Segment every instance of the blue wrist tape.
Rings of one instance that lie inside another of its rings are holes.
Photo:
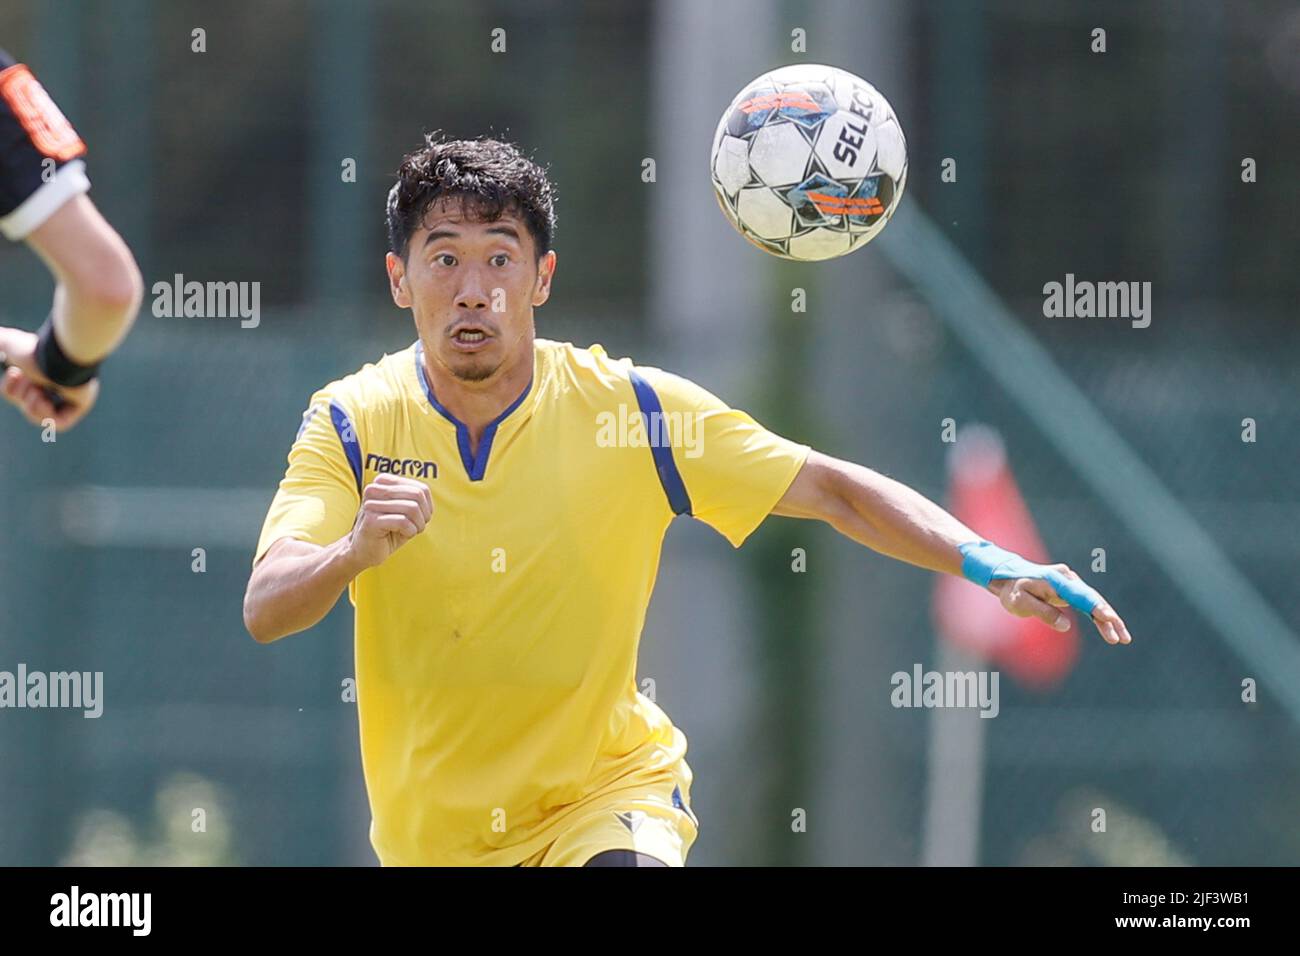
[[[1089,616],[1103,600],[1100,594],[1082,581],[1069,578],[1055,568],[1029,561],[1015,553],[983,540],[962,543],[957,550],[963,555],[962,572],[964,577],[986,589],[993,579],[1025,578],[1046,580],[1069,606]]]

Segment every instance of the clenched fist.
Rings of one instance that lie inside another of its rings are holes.
[[[364,569],[380,565],[399,548],[424,530],[432,515],[433,503],[428,486],[421,481],[381,473],[363,490],[361,506],[349,538],[348,552]]]

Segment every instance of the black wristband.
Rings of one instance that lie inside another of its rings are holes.
[[[84,385],[97,377],[101,363],[90,365],[81,365],[68,358],[58,343],[54,333],[52,316],[47,319],[38,332],[38,340],[35,352],[35,361],[42,374],[52,382],[62,387],[75,387]]]

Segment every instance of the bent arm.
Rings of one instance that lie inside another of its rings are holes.
[[[93,365],[103,360],[120,344],[134,322],[143,297],[143,281],[131,250],[85,194],[72,197],[42,224],[26,237],[29,246],[40,256],[57,281],[53,304],[53,320],[58,342],[67,356],[78,364]]]
[[[346,586],[364,569],[378,566],[411,539],[423,532],[434,510],[429,486],[418,480],[381,474],[363,490],[361,503],[352,529],[330,545],[318,545],[287,536],[276,539],[256,565],[248,583],[244,603],[244,619],[247,630],[259,643],[267,643],[314,626],[329,612]]]
[[[258,643],[268,643],[312,627],[326,616],[350,582],[363,568],[349,549],[349,535],[329,545],[321,546],[291,538],[281,538],[269,549],[250,576],[244,600],[243,612],[245,627]]]

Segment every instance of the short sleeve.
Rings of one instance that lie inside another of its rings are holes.
[[[672,463],[681,477],[692,515],[722,533],[737,549],[766,518],[787,491],[807,459],[811,447],[789,440],[766,429],[746,412],[732,408],[706,390],[685,378],[654,368],[636,367],[634,373],[651,387],[663,411],[659,434],[667,439],[672,451]],[[651,422],[652,442],[656,426]]]
[[[360,444],[352,416],[344,405],[327,390],[321,390],[313,396],[288,456],[288,467],[265,519],[254,559],[255,565],[278,539],[288,537],[323,546],[333,543],[347,534],[353,525],[360,503]]]
[[[79,136],[28,68],[0,49],[0,234],[11,240],[25,239],[69,200],[91,188],[82,158],[87,149]]]

